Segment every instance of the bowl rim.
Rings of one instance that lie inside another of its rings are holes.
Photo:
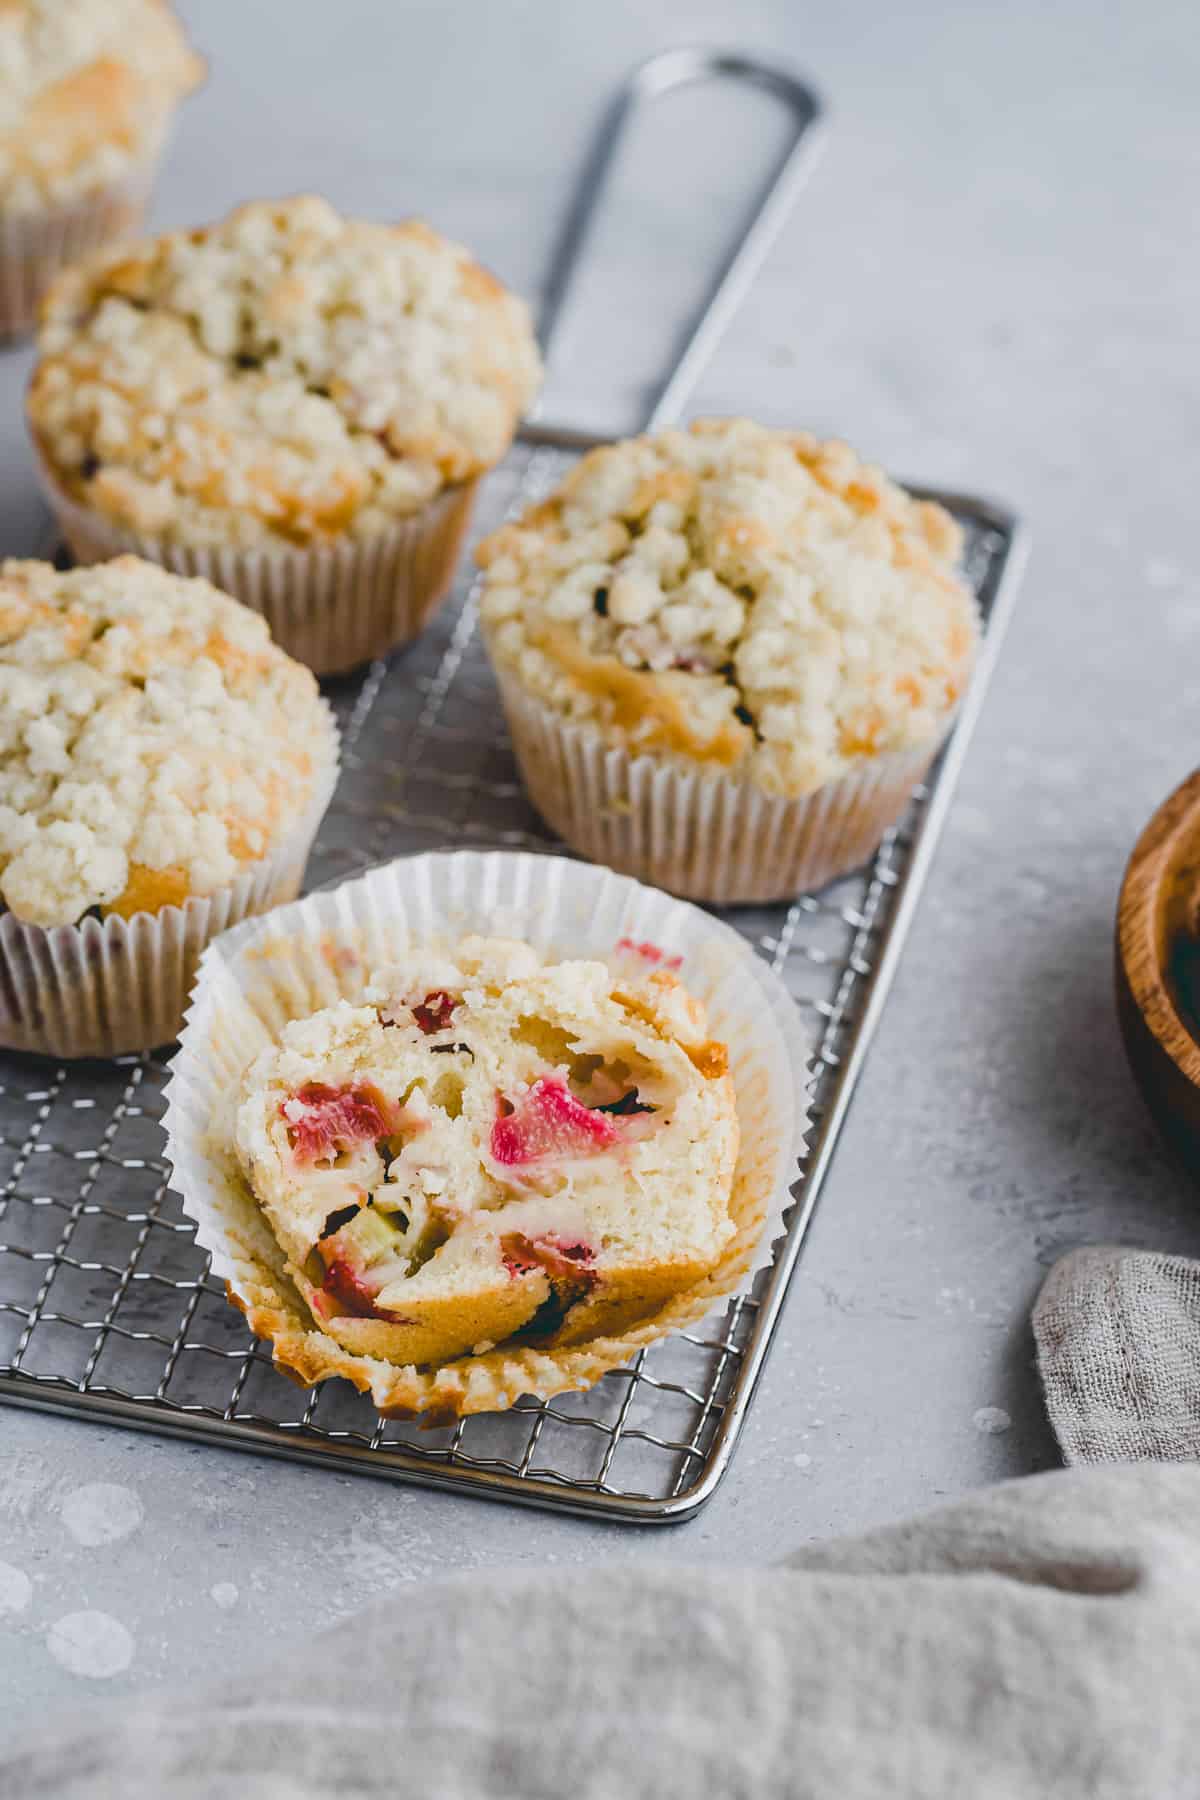
[[[1200,1090],[1200,1044],[1178,1010],[1159,954],[1157,925],[1164,882],[1177,865],[1175,853],[1184,837],[1194,835],[1200,860],[1200,769],[1196,769],[1165,798],[1146,824],[1133,848],[1122,881],[1117,908],[1117,948],[1121,975],[1148,1031],[1176,1068],[1195,1087]]]

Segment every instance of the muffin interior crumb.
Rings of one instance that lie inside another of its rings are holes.
[[[737,1149],[736,1114],[724,1047],[707,1040],[702,1010],[671,973],[655,971],[642,983],[591,960],[544,964],[529,945],[474,936],[444,950],[422,949],[374,975],[363,996],[291,1022],[247,1072],[236,1120],[239,1161],[321,1329],[398,1361],[423,1363],[514,1337],[542,1343],[644,1317],[711,1270],[733,1233],[728,1201]]]

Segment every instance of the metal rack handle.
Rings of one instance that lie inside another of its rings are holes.
[[[737,307],[741,303],[822,149],[824,106],[814,87],[789,69],[735,52],[701,47],[680,47],[657,54],[633,70],[609,105],[587,157],[553,256],[539,323],[539,334],[549,375],[563,315],[579,273],[585,247],[622,141],[639,109],[668,92],[714,79],[747,84],[780,99],[792,114],[793,126],[786,148],[756,198],[745,223],[715,275],[702,304],[681,335],[673,361],[660,380],[640,429],[654,429],[676,420]],[[559,437],[553,427],[539,427],[530,436]]]

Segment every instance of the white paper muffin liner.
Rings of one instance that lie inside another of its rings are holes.
[[[277,1365],[307,1382],[344,1375],[386,1413],[443,1418],[502,1407],[521,1396],[585,1387],[659,1337],[702,1319],[770,1262],[803,1145],[810,1091],[808,1047],[796,1007],[779,979],[731,928],[688,905],[612,872],[561,858],[495,851],[430,853],[400,860],[226,933],[206,950],[168,1087],[165,1126],[173,1183],[216,1275],[259,1334],[273,1338]],[[284,1256],[237,1168],[232,1146],[232,1115],[244,1070],[290,1019],[360,992],[368,974],[413,944],[448,943],[469,932],[518,937],[551,956],[607,959],[623,937],[681,956],[680,979],[706,1004],[710,1033],[728,1046],[742,1140],[730,1208],[738,1230],[710,1278],[628,1333],[556,1351],[504,1346],[422,1371],[347,1353],[319,1331],[284,1270]]]
[[[477,480],[447,487],[417,513],[361,540],[349,537],[323,546],[250,548],[182,544],[125,529],[73,498],[62,486],[41,446],[35,446],[39,477],[75,561],[88,565],[130,552],[183,576],[202,577],[267,618],[274,642],[321,677],[347,672],[412,641],[424,628],[452,582],[472,512]]]
[[[178,1038],[201,953],[218,932],[297,896],[313,841],[339,777],[338,735],[331,711],[321,702],[328,739],[319,756],[312,799],[305,812],[267,857],[243,870],[232,883],[212,894],[130,917],[87,918],[77,924],[46,928],[24,922],[9,912],[0,913],[0,1047],[63,1058],[106,1057],[150,1049]]]
[[[64,267],[105,246],[136,234],[142,225],[157,164],[157,157],[139,165],[122,179],[110,183],[69,204],[50,205],[37,211],[0,213],[0,340],[10,340],[33,330],[39,304],[48,286]]]
[[[860,771],[840,777],[806,796],[778,796],[719,771],[690,770],[669,759],[616,746],[593,725],[569,719],[533,695],[506,668],[495,667],[519,769],[534,806],[559,837],[583,856],[688,898],[718,905],[769,903],[819,888],[864,864],[901,814],[938,750],[942,737],[913,749],[880,755]]]

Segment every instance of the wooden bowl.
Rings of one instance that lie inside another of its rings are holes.
[[[1118,1013],[1128,1057],[1139,1086],[1162,1133],[1192,1171],[1200,1176],[1200,769],[1175,790],[1152,817],[1135,846],[1122,884],[1117,915],[1116,974]]]

